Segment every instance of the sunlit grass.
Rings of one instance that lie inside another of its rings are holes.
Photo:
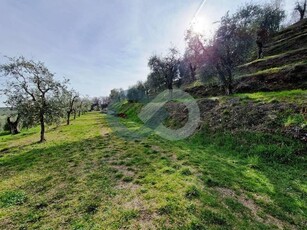
[[[141,140],[129,140],[116,137],[108,125],[106,116],[98,113],[90,113],[72,122],[71,126],[61,126],[48,132],[46,136],[48,141],[42,144],[36,142],[38,137],[37,128],[15,137],[5,136],[1,141],[12,147],[1,153],[0,164],[0,228],[11,229],[19,228],[68,229],[118,229],[122,228],[135,229],[172,229],[180,227],[182,229],[232,229],[270,228],[275,225],[303,227],[304,214],[307,210],[304,195],[307,186],[304,177],[304,162],[294,165],[280,164],[273,161],[267,162],[257,155],[257,151],[242,156],[240,151],[247,149],[248,143],[239,151],[233,150],[227,143],[233,142],[229,136],[226,140],[222,136],[211,137],[202,132],[189,139],[175,142],[170,142],[153,135]],[[123,124],[134,130],[142,125],[133,121],[141,105],[123,106],[132,119],[120,119]],[[277,218],[280,223],[261,221],[260,216]],[[223,139],[224,145],[218,145],[217,137]],[[0,152],[4,148],[0,145]],[[257,208],[256,211],[249,208]]]
[[[253,93],[237,94],[233,96],[238,97],[239,97],[243,99],[248,99],[261,101],[266,102],[273,102],[271,101],[284,102],[293,103],[302,105],[307,103],[307,90],[296,89],[296,90],[281,91],[271,92],[259,92]]]

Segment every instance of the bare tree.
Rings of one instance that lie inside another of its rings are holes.
[[[305,1],[299,1],[301,2],[297,1],[296,4],[296,5],[294,9],[294,10],[299,12],[300,16],[300,20],[303,20],[305,16],[306,12],[307,2],[307,0],[303,0]]]

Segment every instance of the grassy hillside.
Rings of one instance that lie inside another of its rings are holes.
[[[201,133],[187,140],[175,142],[169,142],[156,136],[151,136],[143,140],[129,141],[116,137],[106,122],[106,116],[98,113],[90,113],[73,122],[72,126],[64,126],[48,131],[47,136],[48,142],[37,145],[38,135],[37,128],[15,136],[0,136],[0,229],[28,228],[57,229],[117,229],[121,228],[132,229],[172,229],[176,228],[187,229],[232,229],[259,229],[280,228],[304,228],[307,210],[306,195],[307,191],[306,176],[306,161],[299,161],[295,165],[287,164],[270,163],[255,155],[243,156],[222,146],[207,142]],[[134,129],[141,125],[126,119],[120,121]]]
[[[263,58],[254,60],[236,67],[233,74],[233,90],[235,94],[244,93],[271,92],[293,90],[307,90],[307,64],[306,60],[307,52],[307,20],[305,19],[279,32],[270,38],[270,42],[265,45]],[[197,98],[201,98],[213,96],[220,96],[226,94],[222,88],[217,82],[215,83],[211,81],[203,83],[198,82],[192,83],[185,87],[185,91]]]

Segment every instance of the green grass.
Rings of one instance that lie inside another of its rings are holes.
[[[266,56],[260,59],[257,59],[245,64],[238,66],[239,68],[246,67],[253,65],[257,63],[265,62],[268,61],[281,58],[286,58],[286,57],[303,51],[306,50],[306,47],[298,49],[295,50],[291,50],[280,54],[270,56]]]
[[[270,68],[262,70],[259,71],[254,73],[241,75],[242,76],[236,76],[237,79],[244,77],[249,77],[261,75],[267,75],[280,73],[286,71],[290,71],[294,69],[296,67],[302,65],[306,65],[307,63],[307,62],[305,59],[304,61],[294,62],[296,63],[287,64],[282,66]]]
[[[307,191],[306,176],[306,161],[301,161],[291,164],[284,164],[264,160],[256,154],[241,155],[237,150],[229,150],[229,145],[219,146],[217,142],[211,142],[203,132],[189,139],[175,142],[170,142],[153,135],[141,140],[129,140],[121,139],[114,135],[107,123],[106,116],[98,113],[90,113],[72,122],[71,126],[62,126],[48,131],[46,143],[38,144],[38,128],[32,129],[16,136],[1,136],[0,155],[0,229],[33,228],[48,229],[219,229],[270,229],[274,226],[303,228],[307,212],[306,195]],[[128,119],[121,119],[122,123],[127,125],[133,130],[141,125]],[[134,104],[133,110],[126,104],[124,108],[133,119],[139,106]]]
[[[198,80],[197,80],[193,82],[189,84],[188,84],[185,86],[183,87],[186,89],[195,88],[193,87],[203,86],[204,84],[202,81]]]
[[[274,102],[281,102],[292,103],[302,105],[306,105],[307,101],[307,90],[304,90],[299,89],[295,90],[284,91],[270,92],[264,92],[250,93],[238,94],[234,95],[234,97],[238,97],[242,99],[247,99],[264,102],[269,102],[267,103]]]
[[[15,205],[20,205],[24,203],[26,199],[26,198],[25,194],[21,191],[5,191],[0,194],[0,207],[7,207]]]

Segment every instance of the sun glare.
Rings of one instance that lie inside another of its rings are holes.
[[[203,32],[205,28],[204,29],[204,25],[203,21],[198,18],[194,20],[193,20],[192,24],[192,28],[193,32],[197,33],[201,33]]]
[[[211,38],[214,30],[214,25],[211,25],[208,20],[207,20],[203,17],[196,17],[191,23],[191,27],[192,31],[196,33],[201,34],[206,38]]]

